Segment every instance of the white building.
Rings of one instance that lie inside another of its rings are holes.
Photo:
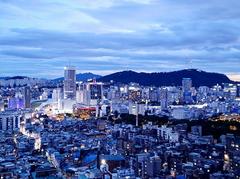
[[[76,93],[76,102],[79,103],[83,104],[84,102],[84,91],[82,90],[78,90]]]
[[[64,99],[75,99],[76,97],[76,68],[72,66],[68,66],[64,68]]]
[[[58,89],[54,89],[52,94],[52,98],[53,102],[58,102],[61,98],[62,100],[62,94],[63,96],[61,89],[62,88],[56,88]]]

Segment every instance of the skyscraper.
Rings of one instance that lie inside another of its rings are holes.
[[[182,80],[182,84],[183,92],[189,92],[191,90],[192,84],[192,79],[190,78],[183,78]]]
[[[192,96],[191,92],[192,84],[192,79],[190,78],[183,78],[182,81],[182,87],[183,101],[186,103],[192,103]]]
[[[84,104],[89,105],[93,105],[93,106],[98,104],[103,98],[103,83],[94,81],[95,82],[89,82],[84,84],[83,89],[84,90],[83,93],[84,97],[83,98]]]
[[[24,101],[24,108],[30,108],[31,106],[31,91],[29,86],[25,86],[27,87],[24,87],[24,93],[23,91]]]
[[[161,110],[164,110],[168,108],[168,89],[166,88],[161,88],[160,91],[160,98],[161,106]]]
[[[76,97],[76,68],[72,66],[68,66],[64,68],[64,99],[75,99]]]

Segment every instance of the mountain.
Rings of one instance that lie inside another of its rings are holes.
[[[12,80],[10,79],[16,80],[21,79],[19,80],[23,79],[28,78],[30,77],[22,76],[14,76],[12,77],[7,77],[4,79],[8,80]]]
[[[90,79],[94,79],[93,78],[97,79],[101,77],[103,76],[101,76],[96,74],[90,73],[80,73],[76,75],[76,80],[79,81],[86,81]],[[55,79],[52,81],[59,82],[64,80],[64,78],[62,77],[60,78]]]
[[[182,84],[182,78],[192,78],[193,84],[193,86],[197,87],[202,86],[209,86],[209,87],[213,86],[217,84],[228,83],[236,83],[232,81],[226,76],[227,75],[217,73],[207,72],[195,69],[187,69],[183,70],[170,72],[148,73],[144,73],[144,72],[139,73],[132,71],[124,71],[115,73],[99,78],[98,81],[107,82],[108,82],[112,80],[115,82],[127,83],[134,82],[144,86],[170,86],[172,85],[177,86],[181,86]]]
[[[30,77],[22,76],[14,76],[10,77],[0,77],[1,80],[13,80],[11,79],[15,80],[20,79],[28,78]]]

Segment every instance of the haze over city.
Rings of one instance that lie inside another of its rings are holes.
[[[184,1],[154,0],[97,0],[93,1],[83,0],[75,0],[61,1],[55,0],[27,1],[1,0],[0,5],[0,67],[5,66],[1,70],[1,76],[25,75],[33,77],[52,78],[59,77],[62,68],[71,61],[72,65],[76,66],[79,72],[91,72],[102,75],[109,74],[116,71],[129,70],[152,72],[172,71],[189,68],[195,68],[207,71],[223,73],[228,75],[232,80],[240,80],[239,75],[240,62],[239,58],[240,12],[240,2],[236,0],[213,0],[209,1],[189,0]]]

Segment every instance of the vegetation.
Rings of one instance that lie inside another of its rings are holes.
[[[192,126],[202,126],[203,134],[204,135],[213,135],[216,139],[220,137],[222,135],[229,133],[231,133],[235,135],[240,135],[240,122],[234,121],[219,121],[217,116],[215,119],[203,120],[169,120],[168,117],[164,116],[163,117],[150,115],[144,115],[146,116],[139,115],[138,119],[139,123],[139,125],[147,124],[147,123],[152,121],[153,125],[157,125],[161,126],[162,125],[166,125],[173,126],[179,124],[187,124],[188,128],[188,132],[190,132]],[[124,114],[118,115],[116,112],[115,115],[109,117],[108,120],[114,123],[122,123],[135,125],[136,123],[136,116],[134,115]]]
[[[229,79],[226,75],[216,73],[212,73],[201,71],[194,69],[189,69],[187,70],[183,70],[171,72],[151,73],[139,73],[132,71],[126,71],[114,73],[100,78],[97,80],[104,82],[108,82],[112,80],[115,82],[119,82],[127,84],[131,82],[135,82],[141,84],[139,85],[148,86],[181,86],[182,84],[182,78],[186,77],[191,78],[193,82],[193,86],[197,87],[200,86],[207,86],[211,87],[217,84],[228,83],[235,83]]]

